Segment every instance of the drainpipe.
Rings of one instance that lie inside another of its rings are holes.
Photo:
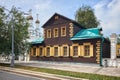
[[[102,64],[102,52],[104,39],[105,38],[101,37],[102,41],[100,45],[100,66],[104,66]]]

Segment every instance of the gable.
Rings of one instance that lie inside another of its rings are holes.
[[[64,23],[70,23],[71,22],[79,27],[85,28],[83,27],[78,23],[75,21],[68,18],[57,13],[55,13],[42,27],[44,28],[50,26],[56,25]]]

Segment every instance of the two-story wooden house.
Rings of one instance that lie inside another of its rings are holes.
[[[109,57],[110,57],[110,42],[103,38],[100,34],[101,29],[95,28],[91,28],[87,29],[83,27],[79,24],[73,20],[70,19],[59,14],[56,13],[42,26],[44,30],[44,38],[39,38],[32,42],[32,44],[30,52],[30,59],[33,60],[37,60],[54,61],[62,61],[79,62],[96,63],[101,63],[102,59],[102,58]]]

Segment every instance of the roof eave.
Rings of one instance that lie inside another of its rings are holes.
[[[71,38],[69,39],[73,41],[76,40],[80,40],[91,39],[102,38],[101,36],[97,36],[99,37],[95,37],[87,38],[83,38],[77,37],[73,39]]]

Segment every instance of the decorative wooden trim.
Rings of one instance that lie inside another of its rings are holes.
[[[96,62],[99,63],[100,63],[100,46],[101,42],[100,44],[101,41],[97,41],[96,46]]]
[[[100,43],[96,43],[96,45],[100,45]]]
[[[100,46],[95,47],[98,49],[100,49]]]
[[[84,47],[86,45],[91,45],[91,43],[83,43]]]
[[[97,41],[97,43],[100,43],[102,41]]]
[[[54,50],[53,52],[54,48],[55,47],[50,47],[50,56],[54,56]]]
[[[36,51],[36,56],[39,56],[39,48],[37,46]]]
[[[73,31],[73,23],[69,23],[69,36],[72,37],[74,32]]]
[[[116,47],[116,55],[119,56],[120,54],[120,44],[117,44]]]

